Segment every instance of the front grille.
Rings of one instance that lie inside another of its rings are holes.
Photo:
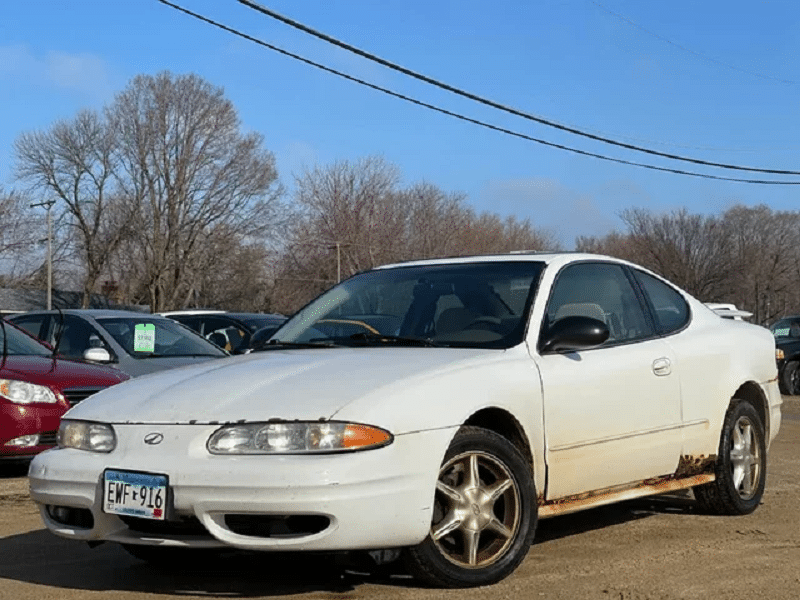
[[[48,431],[46,432],[41,432],[39,435],[39,445],[55,446],[57,433],[57,431]]]
[[[90,396],[104,389],[104,387],[82,387],[78,388],[74,388],[64,389],[62,392],[65,398],[71,407],[75,405]]]
[[[178,535],[209,536],[209,533],[196,517],[184,517],[178,520],[164,520],[164,521],[128,516],[120,516],[123,522],[132,530],[141,533],[165,536]]]

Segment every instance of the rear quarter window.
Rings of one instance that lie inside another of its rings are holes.
[[[634,270],[635,276],[646,294],[653,309],[658,334],[668,334],[679,330],[686,326],[690,317],[689,305],[679,292],[661,280],[641,271]]]

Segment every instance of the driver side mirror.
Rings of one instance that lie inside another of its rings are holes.
[[[102,348],[88,348],[83,354],[83,358],[88,361],[102,363],[109,363],[113,361],[113,360],[110,354],[106,349]]]
[[[569,352],[590,349],[600,346],[608,339],[610,332],[606,324],[598,319],[582,316],[570,316],[560,319],[547,329],[540,345],[540,353]]]

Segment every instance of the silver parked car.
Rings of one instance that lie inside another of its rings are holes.
[[[170,319],[156,315],[129,311],[94,309],[71,309],[62,311],[57,310],[29,312],[11,316],[7,319],[31,334],[49,343],[62,357],[112,365],[132,377],[162,370],[228,356],[228,353],[188,328]]]

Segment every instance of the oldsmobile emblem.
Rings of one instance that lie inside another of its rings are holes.
[[[164,438],[163,434],[158,432],[153,432],[147,434],[144,438],[144,443],[150,445],[156,445],[162,442]]]

